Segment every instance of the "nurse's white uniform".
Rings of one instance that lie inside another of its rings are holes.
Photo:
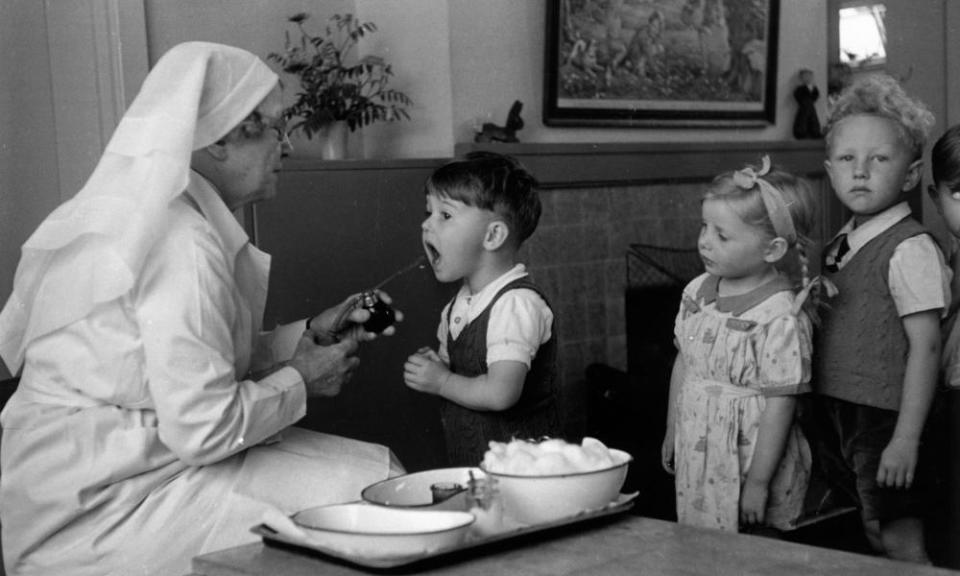
[[[303,324],[254,338],[265,301],[269,257],[256,249],[209,185],[194,174],[188,194],[174,201],[166,235],[149,259],[136,289],[119,301],[102,305],[90,316],[36,342],[28,349],[21,384],[2,414],[3,438],[0,483],[4,550],[10,572],[26,574],[103,574],[112,566],[117,574],[187,574],[192,555],[256,539],[248,530],[260,520],[268,502],[286,513],[314,505],[358,499],[362,487],[388,477],[392,454],[383,447],[293,428],[280,433],[283,441],[253,448],[305,415],[306,389],[297,371],[286,367],[262,380],[236,382],[234,374],[247,374],[256,341],[263,365],[272,365],[275,354],[289,357]]]
[[[3,431],[0,453],[0,511],[5,565],[9,574],[184,575],[196,554],[257,539],[249,530],[274,506],[286,514],[311,506],[356,499],[363,487],[401,470],[387,448],[289,427],[306,414],[306,388],[298,372],[288,366],[254,382],[244,376],[290,357],[303,330],[303,322],[260,334],[268,281],[269,257],[255,248],[211,185],[189,169],[191,151],[210,145],[246,117],[277,84],[276,75],[254,55],[234,48],[206,43],[184,43],[167,52],[151,72],[84,189],[48,217],[24,246],[12,296],[0,315],[0,354],[13,373],[23,369],[19,387],[0,415]]]

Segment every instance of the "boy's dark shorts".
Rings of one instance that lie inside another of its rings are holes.
[[[862,508],[862,517],[866,520],[891,520],[910,517],[921,518],[928,515],[940,476],[934,465],[936,458],[928,441],[921,441],[913,482],[910,488],[889,488],[879,486],[876,478],[882,454],[893,435],[899,412],[867,406],[811,393],[807,398],[811,404],[804,414],[804,426],[822,470],[828,482],[843,491]],[[924,440],[935,438],[932,409],[923,436]]]

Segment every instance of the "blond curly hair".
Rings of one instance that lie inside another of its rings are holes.
[[[923,102],[909,96],[895,79],[887,75],[879,74],[862,77],[843,90],[831,108],[824,130],[828,147],[832,145],[832,130],[843,120],[854,115],[873,115],[889,119],[897,126],[901,137],[913,154],[914,159],[921,158],[932,128],[935,122],[934,116]]]

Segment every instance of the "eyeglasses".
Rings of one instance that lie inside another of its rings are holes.
[[[286,119],[282,117],[271,122],[266,122],[260,117],[249,118],[242,123],[252,128],[247,133],[254,138],[256,134],[261,134],[267,129],[273,130],[278,143],[282,145],[292,146],[289,138],[289,134],[287,127]]]
[[[286,145],[291,146],[286,120],[281,118],[269,124],[264,123],[264,126],[273,130],[278,141],[282,145]]]

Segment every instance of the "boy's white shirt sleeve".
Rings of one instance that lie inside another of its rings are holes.
[[[552,333],[553,313],[539,294],[529,289],[514,289],[503,294],[495,303],[490,312],[487,333],[487,364],[508,360],[522,362],[529,368],[540,346],[551,338]]]
[[[926,233],[903,240],[896,248],[889,262],[888,281],[891,294],[900,317],[919,312],[941,309],[941,318],[949,312],[951,275],[941,252],[932,238]]]

